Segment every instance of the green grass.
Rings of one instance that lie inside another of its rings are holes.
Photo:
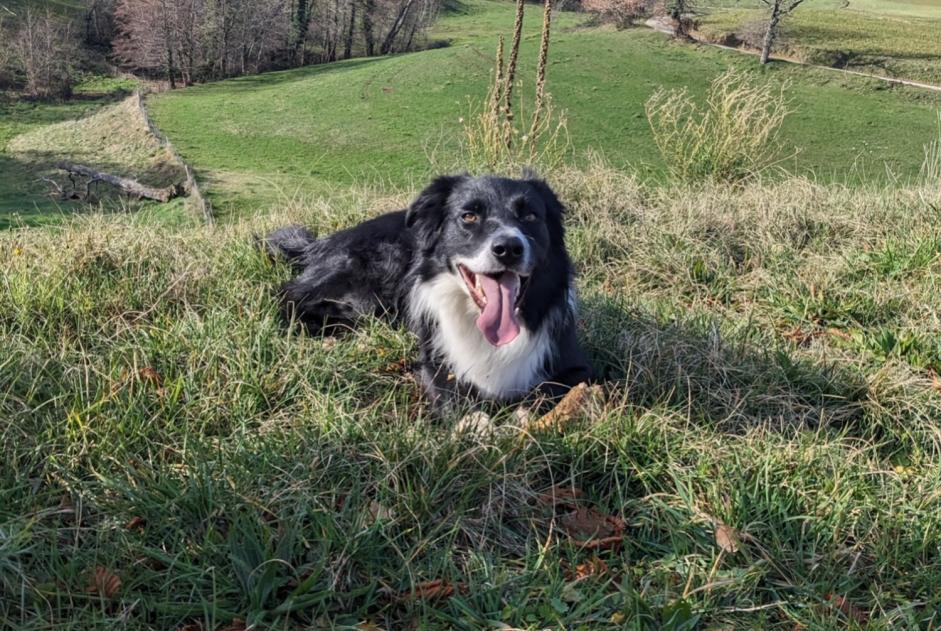
[[[783,22],[779,45],[785,54],[790,54],[810,63],[840,67],[885,76],[941,84],[941,39],[937,35],[941,26],[941,5],[869,2],[859,4],[851,2],[848,8],[842,9],[819,2],[811,2],[800,7]],[[701,31],[708,37],[717,40],[738,31],[743,24],[762,19],[766,12],[760,8],[744,9],[738,4],[736,9],[720,10],[708,14],[702,21]]]
[[[323,232],[404,203],[405,198],[354,192],[212,228],[166,229],[127,218],[88,217],[55,228],[0,233],[0,456],[0,626],[26,629],[169,628],[199,622],[208,630],[240,618],[263,629],[346,628],[369,622],[388,629],[603,628],[662,629],[833,629],[860,626],[848,618],[869,617],[869,629],[934,628],[941,605],[941,397],[931,372],[941,366],[939,187],[851,190],[799,181],[687,190],[642,187],[630,176],[596,165],[586,172],[558,173],[553,182],[568,205],[569,246],[580,271],[580,333],[608,393],[608,403],[555,432],[520,439],[512,409],[498,412],[492,435],[454,435],[454,419],[432,420],[419,402],[417,386],[401,368],[416,356],[412,337],[374,321],[344,339],[324,341],[288,334],[279,325],[270,292],[287,274],[256,251],[251,237],[288,221],[302,221]],[[553,487],[583,489],[585,503],[627,522],[620,549],[579,550],[563,533],[563,521],[538,496]],[[435,578],[465,586],[449,599],[410,602],[394,596]],[[88,591],[96,566],[119,577],[123,584],[110,599]],[[713,530],[724,523],[740,534],[740,550],[721,554]],[[598,554],[607,572],[578,579],[571,572]]]
[[[432,36],[454,38],[453,47],[387,58],[360,60],[238,79],[162,94],[151,99],[155,120],[207,181],[217,208],[245,211],[300,193],[309,194],[365,181],[407,186],[423,180],[432,171],[459,167],[460,118],[469,112],[468,97],[482,98],[490,76],[496,33],[509,31],[513,15],[509,4],[482,2],[465,5],[461,13],[444,15]],[[580,16],[564,14],[557,16],[548,84],[557,105],[567,110],[575,160],[582,160],[586,149],[602,152],[615,166],[629,166],[657,179],[663,171],[644,114],[644,102],[658,86],[687,86],[694,95],[701,95],[710,81],[732,64],[753,65],[734,53],[676,44],[659,34],[642,29],[619,32],[578,27]],[[918,172],[924,140],[934,132],[935,110],[941,106],[941,97],[908,90],[890,90],[879,83],[801,69],[775,67],[768,71],[774,80],[788,80],[795,113],[786,123],[783,136],[789,147],[802,150],[785,167],[827,180],[854,181],[885,177],[887,168],[902,179]],[[523,78],[532,89],[532,71],[538,39],[539,13],[530,9],[523,52]]]
[[[144,210],[146,215],[160,221],[188,223],[192,219],[180,200],[161,206],[122,199],[104,184],[93,189],[94,200],[88,202],[63,198],[49,181],[54,181],[65,191],[84,193],[83,185],[73,186],[66,174],[54,165],[62,161],[90,166],[112,174],[133,178],[152,186],[165,186],[184,180],[183,169],[151,134],[140,115],[133,97],[114,104],[113,99],[124,93],[128,81],[99,78],[85,83],[86,95],[79,100],[60,103],[0,102],[0,197],[0,229],[18,226],[56,223],[74,213],[106,209],[119,212]]]
[[[7,146],[14,137],[54,124],[83,117],[92,113],[108,101],[104,97],[55,103],[32,102],[23,100],[15,101],[0,99],[0,229],[12,225],[40,223],[59,220],[62,215],[80,209],[79,205],[53,200],[48,195],[48,187],[37,180],[36,175],[31,166],[18,159],[8,151]]]

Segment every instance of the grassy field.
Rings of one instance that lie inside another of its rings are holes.
[[[938,184],[891,190],[841,188],[802,181],[693,190],[641,187],[632,177],[596,165],[586,172],[558,172],[553,180],[569,207],[569,243],[580,271],[581,333],[608,398],[556,431],[523,434],[512,409],[497,413],[492,434],[461,433],[429,417],[405,368],[416,354],[412,337],[374,321],[346,339],[324,341],[284,334],[270,292],[287,273],[254,250],[251,236],[295,219],[325,231],[407,201],[365,192],[274,211],[226,226],[183,230],[147,226],[131,217],[89,217],[53,229],[0,233],[0,439],[0,625],[9,628],[243,629],[235,619],[259,628],[428,629],[708,629],[933,629],[941,609],[941,398],[936,371],[941,369],[941,237],[937,225]],[[590,549],[598,514],[624,527],[606,547]]]
[[[856,70],[884,76],[941,84],[941,39],[937,36],[941,27],[941,2],[903,2],[879,1],[851,2],[845,7],[840,3],[811,1],[803,5],[784,21],[779,46],[781,54],[794,56],[807,62]],[[732,7],[709,12],[703,20],[700,30],[707,38],[721,40],[729,34],[739,33],[744,25],[762,19],[766,12],[755,3],[739,3]]]
[[[567,417],[561,428],[531,429],[513,406],[493,411],[491,430],[461,431],[460,418],[432,419],[409,369],[417,353],[412,335],[374,320],[339,340],[285,331],[271,295],[289,271],[260,254],[254,238],[288,222],[302,222],[321,234],[406,204],[431,170],[456,167],[460,118],[487,84],[493,32],[509,30],[506,6],[481,2],[443,19],[434,36],[452,38],[451,48],[238,79],[162,95],[151,100],[158,122],[209,185],[228,220],[209,226],[141,213],[68,215],[49,226],[0,232],[0,629],[163,629],[219,631],[322,629],[614,629],[688,631],[695,629],[937,629],[941,622],[941,175],[919,176],[924,144],[938,136],[938,99],[915,91],[777,65],[763,72],[774,82],[788,80],[795,111],[784,131],[789,146],[804,149],[786,167],[819,175],[686,187],[665,181],[643,114],[644,99],[660,85],[687,85],[696,96],[731,63],[750,63],[733,54],[672,43],[654,32],[580,28],[576,16],[560,16],[549,86],[569,114],[574,164],[548,174],[567,207],[568,245],[579,272],[579,331],[605,395]],[[160,153],[117,103],[95,100],[62,105],[4,104],[0,122],[0,211],[32,203],[37,154],[62,146],[68,154],[162,176]],[[535,48],[533,18],[527,28],[527,64]]]
[[[389,58],[361,60],[227,81],[159,95],[151,100],[155,120],[207,181],[217,207],[246,211],[282,199],[369,182],[408,188],[433,171],[459,167],[460,118],[469,114],[468,95],[484,95],[490,74],[496,33],[510,31],[512,16],[510,4],[479,1],[442,18],[433,36],[454,39],[451,47]],[[625,31],[579,27],[579,15],[558,15],[548,83],[557,105],[567,110],[575,161],[589,148],[603,153],[610,162],[657,178],[663,171],[644,116],[644,102],[658,86],[685,86],[699,96],[711,80],[732,64],[753,65],[753,61],[729,52],[680,45],[644,28]],[[941,96],[902,89],[887,89],[884,84],[803,69],[776,67],[767,71],[773,81],[789,81],[794,113],[786,123],[783,136],[789,149],[801,151],[783,167],[826,180],[853,181],[885,178],[887,168],[903,179],[918,172],[925,139],[933,137]],[[537,46],[538,15],[533,10],[526,25],[524,80],[529,80]]]

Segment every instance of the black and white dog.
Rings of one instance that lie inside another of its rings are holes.
[[[350,325],[365,314],[405,321],[418,338],[421,352],[419,373],[427,396],[435,404],[449,403],[456,393],[484,400],[515,401],[535,390],[554,398],[589,377],[589,368],[576,339],[573,268],[565,248],[562,205],[547,183],[534,177],[515,179],[461,175],[437,177],[406,210],[389,213],[318,240],[300,225],[282,228],[267,238],[269,252],[288,258],[298,275],[281,288],[282,315],[316,333]]]

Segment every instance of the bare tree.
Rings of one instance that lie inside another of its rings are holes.
[[[11,42],[10,54],[14,69],[19,71],[25,78],[25,88],[28,95],[39,98],[70,96],[75,81],[74,74],[74,62],[77,50],[70,23],[61,20],[50,11],[39,13],[27,9],[18,29]]]
[[[670,17],[674,24],[674,36],[678,38],[688,38],[690,31],[694,25],[692,17],[696,9],[696,4],[694,0],[667,0],[665,7],[665,13]]]
[[[766,30],[762,45],[760,63],[766,65],[769,61],[771,51],[776,38],[781,20],[795,10],[804,0],[762,0],[770,9],[770,13]]]

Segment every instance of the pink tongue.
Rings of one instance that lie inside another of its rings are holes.
[[[520,280],[517,274],[510,272],[505,272],[496,278],[483,274],[479,275],[480,283],[486,297],[487,303],[476,322],[478,327],[490,343],[495,346],[501,346],[512,342],[518,335],[520,331],[520,326],[515,314],[515,306],[520,286]]]

